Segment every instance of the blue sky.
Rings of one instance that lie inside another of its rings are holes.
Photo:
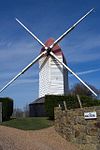
[[[26,25],[32,32],[36,34],[39,39],[44,43],[49,37],[53,37],[55,40],[64,32],[74,23],[88,11],[92,8],[95,8],[95,11],[92,13],[82,22],[67,36],[59,43],[60,47],[61,47],[66,58],[69,66],[74,72],[78,73],[80,77],[86,82],[94,86],[98,89],[100,89],[100,83],[99,85],[100,77],[100,17],[100,2],[96,0],[76,0],[78,1],[72,0],[69,1],[65,0],[60,1],[56,0],[52,0],[48,1],[44,0],[11,0],[7,1],[5,0],[1,0],[0,3],[0,89],[27,65],[39,54],[41,47],[21,26],[17,23],[15,19],[16,17]],[[15,103],[15,107],[23,108],[27,104],[35,100],[38,96],[38,75],[39,71],[38,68],[38,62],[36,64],[4,91],[0,95],[0,97],[9,97],[13,98]],[[75,83],[79,83],[77,79],[69,74],[69,84],[71,88]]]

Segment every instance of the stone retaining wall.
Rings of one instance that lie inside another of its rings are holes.
[[[79,148],[79,150],[100,150],[100,106],[94,106],[96,107],[91,107],[80,109],[81,108],[73,110],[62,111],[61,108],[55,108],[55,130],[62,136],[67,140],[76,144],[78,144]],[[87,120],[84,118],[84,112],[92,112],[95,111],[97,112],[97,119],[93,119]]]

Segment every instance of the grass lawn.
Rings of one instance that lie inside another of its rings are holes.
[[[22,118],[14,119],[7,121],[6,121],[2,123],[0,123],[0,125],[2,125],[16,128],[24,130],[37,130],[49,127],[53,125],[53,122],[49,120],[45,117],[29,117],[27,118]]]

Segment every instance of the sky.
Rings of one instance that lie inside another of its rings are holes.
[[[15,76],[34,59],[38,56],[42,47],[33,37],[29,35],[29,33],[22,28],[14,18],[17,18],[26,26],[44,43],[48,38],[53,37],[55,40],[71,26],[81,17],[86,13],[92,8],[96,9],[85,19],[68,35],[62,40],[59,44],[62,50],[67,61],[68,65],[74,72],[78,74],[81,79],[87,83],[94,86],[98,89],[100,89],[100,44],[100,0],[76,0],[78,1],[73,0],[67,1],[69,0],[48,0],[50,1],[44,0],[8,0],[10,1],[4,0],[0,0],[0,89]],[[39,75],[38,62],[34,65],[26,72],[21,76],[11,85],[7,89],[0,93],[0,97],[9,97],[14,99],[14,104],[15,108],[24,108],[28,104],[34,101],[38,97],[39,93],[39,81],[38,83]],[[69,73],[69,87],[72,88],[75,84],[80,82],[76,78]]]

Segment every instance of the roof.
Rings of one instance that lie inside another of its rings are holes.
[[[64,60],[64,63],[67,64],[66,59],[64,56],[64,55],[59,45],[57,44],[52,48],[52,52],[56,55],[62,55]],[[51,46],[54,42],[55,40],[53,38],[49,38],[45,43],[45,44],[47,47]],[[41,53],[46,50],[44,48],[43,46],[40,53]]]
[[[63,53],[59,45],[57,43],[52,49],[53,52],[58,55],[61,54],[59,55],[63,55]],[[50,46],[54,43],[54,39],[53,38],[49,38],[45,43],[45,44],[48,48]],[[45,51],[44,47],[42,47],[41,52]]]
[[[46,102],[45,101],[45,97],[41,97],[37,99],[31,103],[30,104],[30,105],[34,104],[38,104]]]

